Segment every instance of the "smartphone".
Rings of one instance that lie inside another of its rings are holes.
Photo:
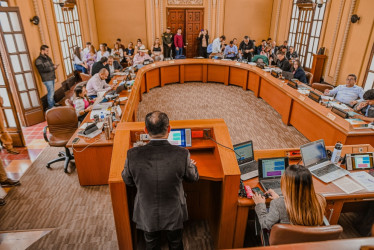
[[[268,198],[268,194],[264,194],[264,192],[258,187],[254,187],[256,188],[252,188],[252,191],[255,193],[259,194],[264,197],[267,198]]]
[[[79,142],[80,138],[77,137],[73,139],[72,144],[75,144]]]

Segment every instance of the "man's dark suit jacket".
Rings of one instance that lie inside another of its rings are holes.
[[[92,76],[99,72],[101,69],[106,68],[109,72],[109,68],[108,65],[105,65],[104,67],[103,62],[102,64],[99,60],[99,62],[95,62],[92,66],[91,73]]]
[[[136,186],[137,192],[134,204],[133,221],[137,224],[137,228],[147,232],[152,232],[164,230],[174,230],[183,228],[183,222],[188,219],[186,200],[184,190],[182,184],[183,180],[191,182],[199,180],[199,175],[196,166],[191,163],[189,151],[184,148],[172,145],[166,140],[151,140],[147,145],[130,149],[127,153],[127,157],[124,169],[122,173],[122,177],[125,183],[130,186]]]
[[[291,67],[290,63],[289,62],[286,58],[285,56],[284,59],[282,61],[278,60],[277,63],[277,67],[278,67],[284,71],[290,71]]]

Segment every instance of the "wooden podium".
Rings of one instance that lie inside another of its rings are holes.
[[[327,57],[326,55],[321,55],[313,54],[313,60],[312,65],[311,72],[313,75],[313,81],[311,82],[317,82],[317,83],[321,82],[321,80],[323,69],[324,63]]]
[[[238,191],[240,180],[240,173],[235,155],[232,150],[220,146],[211,140],[200,138],[192,138],[192,147],[188,147],[192,158],[196,161],[200,179],[197,183],[185,183],[184,188],[187,195],[187,200],[189,219],[207,220],[216,248],[232,248],[235,230],[237,206],[238,204]],[[145,126],[143,122],[133,122],[129,123],[120,123],[117,129],[115,137],[109,179],[109,185],[110,189],[118,242],[120,249],[136,249],[137,236],[137,231],[134,224],[131,219],[133,206],[134,192],[133,188],[126,187],[122,179],[121,175],[127,155],[127,150],[131,148],[143,132]],[[218,142],[228,147],[232,148],[230,136],[226,125],[222,118],[212,120],[170,121],[171,128],[191,128],[192,131],[201,131],[204,129],[210,129],[211,137]]]

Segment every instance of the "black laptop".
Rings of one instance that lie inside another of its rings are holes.
[[[258,163],[258,167],[259,181],[264,190],[267,191],[272,188],[277,194],[282,195],[280,181],[281,181],[281,177],[286,168],[289,166],[289,161],[288,157],[276,157],[274,158],[267,158],[259,159]]]
[[[257,161],[254,160],[253,143],[252,141],[248,141],[234,145],[234,149],[238,163],[240,171],[241,171],[241,179],[244,181],[258,176],[258,168]]]

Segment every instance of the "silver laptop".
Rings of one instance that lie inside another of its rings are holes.
[[[257,161],[254,160],[253,143],[252,141],[248,141],[241,143],[233,146],[241,173],[241,180],[247,180],[258,176],[258,168]]]
[[[286,80],[290,80],[294,78],[294,74],[291,72],[286,71],[282,71],[282,75]]]
[[[259,181],[264,190],[267,191],[272,188],[277,194],[282,195],[281,188],[281,182],[280,184],[282,174],[289,165],[289,161],[288,157],[277,157],[273,158],[269,158],[259,159],[258,162]]]
[[[317,141],[306,144],[300,147],[300,151],[301,153],[304,166],[308,168],[311,173],[323,182],[328,183],[349,174],[349,172],[337,165],[330,161],[327,155],[325,144],[323,139]]]

